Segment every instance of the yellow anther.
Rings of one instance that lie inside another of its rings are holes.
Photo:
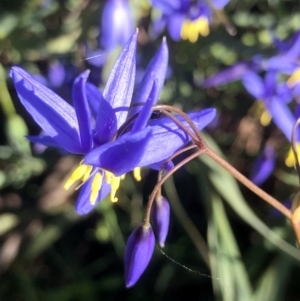
[[[105,171],[105,179],[108,184],[111,184],[113,175],[111,172],[107,171]]]
[[[116,197],[115,196],[116,192],[117,191],[112,189],[110,193],[110,198],[111,202],[115,203],[118,202],[118,198]]]
[[[272,119],[272,117],[267,111],[263,111],[260,117],[260,123],[264,126],[268,126],[270,123]]]
[[[191,24],[189,20],[185,20],[183,23],[181,30],[181,34],[180,32],[181,37],[183,40],[187,40],[189,36],[190,24]]]
[[[84,182],[88,180],[90,176],[90,174],[93,168],[94,167],[90,165],[86,165],[87,167],[86,171],[82,177],[82,182]]]
[[[93,179],[91,187],[90,202],[93,206],[95,204],[100,190],[102,186],[102,176],[99,172],[97,173],[96,173]]]
[[[294,166],[296,162],[293,151],[292,152],[292,148],[290,148],[290,149],[285,160],[285,164],[289,167],[293,167]],[[299,159],[300,153],[300,145],[299,142],[296,146],[296,152]]]
[[[83,176],[86,172],[88,168],[88,165],[82,164],[84,165],[79,165],[73,172],[69,178],[66,182],[64,186],[64,189],[67,190],[71,187],[72,184],[83,177]]]
[[[198,39],[199,34],[202,36],[207,36],[210,32],[209,23],[207,18],[202,16],[198,18],[198,19],[194,21],[186,20],[184,21],[182,26],[180,35],[183,40],[188,40],[192,43],[195,43]]]
[[[287,81],[287,85],[291,88],[297,84],[298,83],[300,83],[300,68],[299,68],[295,70],[295,72],[291,75]]]
[[[141,169],[140,167],[136,167],[135,169],[134,167],[133,174],[133,175],[136,181],[139,181],[137,182],[141,181],[142,177],[141,176]]]
[[[125,179],[126,174],[124,174],[120,176],[120,179],[123,180]]]
[[[205,17],[199,17],[195,23],[195,27],[197,32],[198,33],[203,36],[208,36],[210,32],[209,23],[207,18]]]
[[[117,177],[113,175],[112,178],[111,185],[111,189],[110,198],[112,202],[117,202],[118,200],[118,199],[115,195],[120,185],[120,183],[121,177]]]
[[[121,177],[112,176],[111,187],[113,190],[117,190],[119,188],[120,184]]]

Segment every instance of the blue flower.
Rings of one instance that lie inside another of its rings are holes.
[[[44,131],[45,136],[28,137],[31,141],[49,146],[57,147],[71,153],[84,155],[83,161],[73,173],[65,185],[66,190],[77,180],[82,180],[83,184],[76,205],[76,209],[79,214],[85,214],[92,210],[96,204],[109,194],[112,201],[117,201],[115,195],[123,175],[130,171],[143,166],[149,166],[160,169],[161,162],[167,158],[191,139],[173,122],[167,118],[149,121],[153,106],[157,100],[164,81],[167,63],[167,46],[165,41],[150,64],[145,75],[146,80],[141,82],[142,104],[132,119],[128,118],[132,98],[135,79],[135,53],[137,37],[137,32],[128,42],[114,65],[106,85],[102,94],[95,86],[86,82],[88,75],[87,71],[78,76],[73,85],[73,107],[53,92],[32,78],[29,74],[19,67],[13,67],[11,73],[17,92],[22,103],[27,110]],[[199,129],[205,127],[215,116],[215,109],[208,109],[190,115]]]
[[[141,225],[135,229],[128,239],[126,246],[124,262],[125,262],[125,275],[126,287],[130,287],[134,285],[138,280],[146,268],[152,256],[154,250],[155,240],[151,225],[145,226]]]
[[[170,207],[169,203],[166,198],[160,195],[156,197],[154,201],[151,213],[151,217],[153,225],[154,230],[159,242],[160,246],[164,247],[165,242],[168,232],[169,227],[170,211]]]
[[[175,41],[179,41],[181,39],[188,40],[191,42],[196,42],[199,35],[206,36],[209,34],[209,25],[211,21],[212,10],[206,1],[200,0],[193,1],[185,0],[150,0],[152,6],[158,9],[162,12],[162,16],[154,22],[154,30],[156,34],[160,33],[165,26],[167,27],[170,35]],[[213,0],[212,3],[216,9],[222,9],[230,0]]]
[[[276,161],[276,154],[274,148],[271,146],[266,146],[263,151],[263,152],[258,158],[254,164],[250,174],[250,178],[253,183],[257,185],[259,185],[263,184],[266,180],[272,173],[275,167]]]
[[[99,45],[103,48],[108,51],[113,49],[118,45],[124,46],[132,35],[134,31],[133,21],[129,6],[127,0],[107,0],[104,5],[103,9],[101,13],[100,22],[100,36]]]
[[[292,95],[286,83],[281,83],[277,81],[277,72],[273,71],[267,72],[264,80],[255,73],[249,70],[244,76],[242,80],[243,84],[249,93],[253,95],[256,99],[262,101],[269,115],[273,120],[277,127],[281,129],[289,141],[291,140],[292,129],[295,122],[295,118],[287,105],[288,102],[292,99]],[[263,125],[267,125],[270,118],[266,115],[262,115],[261,121]],[[267,122],[263,121],[266,116]]]

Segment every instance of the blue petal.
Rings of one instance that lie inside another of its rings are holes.
[[[101,33],[100,46],[107,50],[111,50],[120,43],[123,46],[127,42],[134,31],[133,22],[130,9],[127,1],[123,0],[110,0],[105,2],[101,16]]]
[[[144,153],[138,166],[147,166],[164,160],[171,156],[175,152],[181,148],[192,139],[180,129],[171,119],[165,117],[160,119],[151,121],[149,123],[149,127],[152,129],[153,137],[147,145]],[[201,130],[211,122],[214,118],[216,114],[216,109],[206,109],[199,112],[191,113],[190,112],[189,116],[193,121],[198,129]],[[189,128],[189,127],[185,121],[182,123]],[[182,121],[181,117],[177,118]]]
[[[249,71],[243,76],[242,80],[243,84],[247,91],[257,99],[261,99],[264,98],[265,94],[265,89],[263,81],[260,76],[259,76],[255,73],[251,71]]]
[[[135,56],[137,37],[137,31],[131,38],[125,46],[123,50],[117,60],[111,72],[104,90],[103,96],[108,102],[116,112],[117,122],[117,129],[125,122],[132,97],[133,90],[135,79]]]
[[[99,107],[100,102],[104,99],[102,94],[101,92],[94,84],[87,82],[86,85],[86,93],[87,99],[89,103],[90,108],[94,117],[96,117]]]
[[[128,133],[118,138],[114,141],[109,142],[93,150],[85,156],[84,161],[85,164],[91,165],[102,168],[111,172],[115,175],[119,176],[124,174],[138,166],[141,158],[142,157],[147,145],[152,138],[152,134],[150,129],[147,128],[134,134]]]
[[[103,144],[109,141],[116,132],[117,130],[117,122],[116,118],[115,113],[111,106],[104,98],[102,94],[98,88],[92,84],[87,83],[86,87],[87,97],[93,112],[96,117],[95,136],[95,142],[98,144]]]
[[[171,161],[170,161],[165,165],[165,161],[166,160],[161,160],[163,161],[156,162],[152,164],[147,165],[147,167],[148,167],[155,170],[159,170],[163,167],[161,166],[164,165],[164,169],[165,171],[169,171],[174,167],[174,163]]]
[[[253,183],[257,185],[260,185],[264,183],[272,173],[275,167],[276,162],[275,161],[275,153],[273,148],[269,146],[267,146],[264,151],[262,156],[260,156],[254,165],[250,175],[250,178]]]
[[[142,109],[139,113],[137,117],[131,130],[131,133],[134,133],[142,129],[147,125],[148,121],[149,120],[152,113],[152,108],[157,99],[155,99],[157,92],[157,83],[158,82],[154,81],[152,87],[152,89],[149,95],[147,100]]]
[[[92,205],[90,201],[91,187],[93,179],[93,177],[92,177],[80,188],[80,192],[76,203],[75,209],[79,215],[83,215],[88,213],[94,209],[100,201],[101,201],[109,194],[111,189],[111,185],[109,184],[104,180],[103,181],[101,189],[99,192],[95,205]]]
[[[171,37],[174,41],[179,41],[181,38],[181,34],[182,26],[184,22],[184,15],[177,13],[178,14],[173,14],[169,19],[168,24],[167,22],[168,30],[168,31]]]
[[[226,5],[227,5],[230,0],[212,0],[213,6],[217,9],[221,9]]]
[[[268,70],[272,70],[279,71],[286,74],[292,74],[297,66],[295,59],[290,57],[286,55],[277,55],[279,56],[275,56],[268,60],[265,64],[266,69]]]
[[[151,218],[153,226],[154,231],[161,247],[164,247],[166,238],[168,233],[169,226],[170,212],[170,207],[169,203],[166,198],[162,196],[155,198],[153,205],[151,213]]]
[[[142,80],[136,93],[131,104],[130,115],[131,116],[141,110],[141,104],[145,103],[148,97],[152,87],[154,78],[156,80],[157,90],[154,96],[154,100],[153,105],[155,105],[158,99],[162,89],[166,76],[167,69],[168,65],[168,48],[165,37],[160,47],[151,61],[148,65]]]
[[[161,33],[164,29],[167,23],[167,18],[165,16],[161,16],[161,17],[157,19],[152,22],[152,26],[150,30],[150,36],[152,39],[156,39]]]
[[[154,250],[155,240],[153,232],[151,226],[146,227],[142,226],[142,225],[135,229],[128,239],[126,245],[124,263],[125,261],[125,273],[126,287],[130,287],[134,285],[138,280],[148,265],[151,258]]]
[[[79,126],[81,142],[83,150],[87,152],[91,149],[93,140],[92,139],[91,113],[89,107],[86,95],[86,90],[85,86],[87,78],[89,74],[89,71],[85,71],[76,78],[73,85],[72,93],[73,99],[73,103],[77,117]]]
[[[46,146],[58,148],[62,147],[51,137],[49,136],[27,136],[25,137],[33,143],[37,143],[42,144]]]
[[[225,84],[241,79],[244,74],[248,71],[252,70],[253,71],[258,71],[261,69],[262,61],[262,57],[258,56],[254,58],[253,57],[253,61],[247,62],[240,62],[235,65],[224,70],[208,78],[203,82],[203,86],[207,88],[208,87],[221,85]]]
[[[267,71],[265,75],[265,96],[269,97],[270,96],[275,92],[277,84],[277,76],[278,72],[274,71]]]
[[[282,100],[275,96],[270,99],[271,100],[265,103],[268,111],[272,117],[274,122],[277,126],[284,134],[289,141],[291,141],[293,127],[296,121],[293,115],[287,105]]]
[[[291,45],[287,51],[286,50],[286,55],[297,60],[300,54],[300,31],[297,31],[293,36],[287,43],[290,43]]]
[[[100,101],[97,114],[96,121],[96,125],[95,130],[96,128],[95,138],[97,142],[97,143],[102,144],[108,142],[116,132],[117,130],[117,121],[115,113],[109,102],[108,103],[103,97]]]
[[[78,124],[74,108],[71,106],[52,91],[47,88],[34,79],[24,70],[18,67],[13,67],[10,74],[14,82],[19,98],[26,109],[45,132],[47,134],[53,138],[62,148],[72,153],[84,153],[80,141]]]
[[[154,7],[160,10],[165,14],[169,15],[174,13],[174,11],[179,10],[181,6],[181,0],[150,0],[150,2],[152,5]]]
[[[59,62],[54,62],[56,63],[51,64],[49,68],[48,75],[49,82],[50,84],[53,88],[57,88],[61,86],[64,82],[65,81],[66,73],[64,66]]]

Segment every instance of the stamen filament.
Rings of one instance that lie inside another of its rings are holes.
[[[141,169],[140,167],[136,167],[135,169],[134,167],[133,173],[134,179],[139,182],[140,181],[142,180],[141,173]]]
[[[82,164],[83,165],[79,165],[73,172],[69,178],[66,182],[64,186],[64,189],[67,190],[73,185],[73,183],[80,179],[84,176],[88,169],[88,165]]]
[[[103,178],[100,172],[97,172],[94,177],[91,187],[90,202],[93,205],[95,205],[99,192],[102,186],[102,178]]]

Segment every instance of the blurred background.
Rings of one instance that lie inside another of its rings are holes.
[[[24,136],[39,134],[41,130],[20,103],[9,75],[10,68],[15,65],[21,66],[71,104],[70,92],[74,78],[85,69],[91,69],[90,80],[102,89],[122,44],[122,39],[109,48],[103,41],[105,26],[101,23],[104,17],[113,35],[114,27],[109,20],[109,13],[114,7],[102,14],[108,2],[125,1],[67,0],[53,0],[15,1],[0,0],[0,258],[0,300],[24,301],[135,300],[290,300],[299,300],[300,253],[290,224],[285,217],[238,183],[233,177],[205,156],[196,158],[178,171],[163,187],[163,195],[170,201],[171,213],[169,233],[164,250],[157,245],[149,266],[136,285],[129,289],[125,288],[123,265],[123,256],[126,240],[134,228],[142,222],[146,201],[157,181],[157,172],[146,168],[142,169],[142,181],[137,183],[129,173],[118,191],[119,203],[113,204],[107,198],[94,211],[85,216],[78,216],[75,211],[76,191],[63,189],[64,182],[82,159],[78,156],[64,154],[58,150],[29,143]],[[176,106],[186,111],[193,111],[208,107],[217,107],[218,117],[205,130],[203,134],[208,144],[223,156],[243,174],[253,179],[266,191],[290,208],[292,199],[299,188],[296,171],[285,163],[291,145],[277,122],[262,122],[264,109],[241,81],[241,75],[234,77],[230,71],[221,84],[206,84],[205,79],[240,62],[249,62],[245,68],[264,76],[266,68],[261,66],[256,70],[250,63],[261,57],[268,59],[285,50],[283,43],[291,38],[300,28],[300,1],[266,0],[229,1],[223,9],[216,5],[216,1],[206,2],[210,32],[202,34],[197,41],[174,39],[167,26],[159,28],[161,16],[169,17],[155,1],[128,0],[133,27],[139,27],[137,58],[137,83],[161,42],[166,35],[170,53],[168,75],[159,102]],[[292,111],[297,109],[297,97],[293,93],[293,98],[287,105]],[[286,73],[277,80],[283,83],[287,77]]]

